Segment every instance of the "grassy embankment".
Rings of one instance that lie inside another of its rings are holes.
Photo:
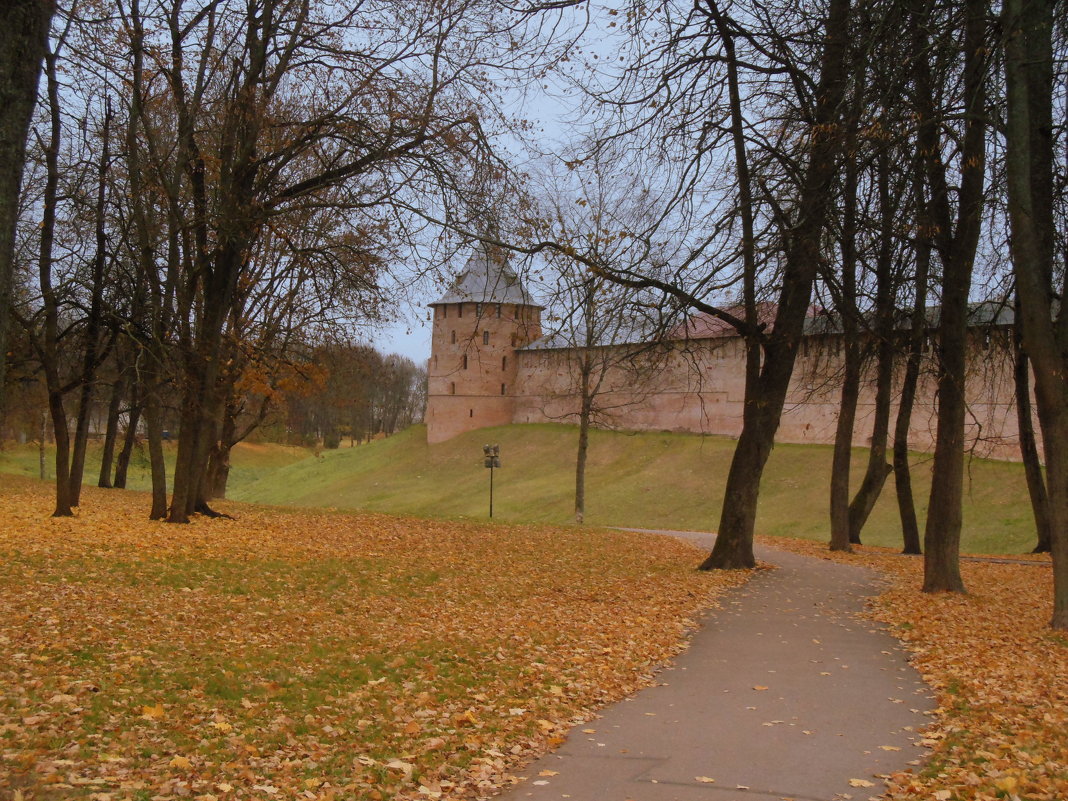
[[[231,486],[238,487],[246,485],[266,476],[280,468],[309,457],[310,451],[304,448],[265,443],[241,443],[234,450],[230,478]],[[14,445],[8,443],[6,448],[0,450],[0,472],[33,478],[40,477],[40,455],[38,444]],[[151,490],[150,469],[146,445],[140,444],[133,454],[127,476],[127,488],[135,490]],[[88,450],[85,483],[92,486],[96,485],[100,467],[101,448],[99,442],[91,442]],[[54,448],[46,449],[45,475],[50,481],[55,477]],[[172,469],[176,451],[175,442],[164,444],[168,473]]]
[[[568,523],[573,507],[575,428],[562,425],[519,425],[476,431],[433,446],[426,445],[424,427],[414,427],[394,437],[356,448],[345,447],[284,466],[251,483],[232,486],[232,499],[281,505],[356,508],[447,518],[486,517],[488,501],[488,472],[482,465],[481,444],[500,443],[503,467],[495,475],[494,518],[510,521]],[[592,434],[587,486],[587,522],[594,525],[710,530],[718,521],[725,477],[735,442],[729,438],[653,432],[631,433],[596,431]],[[780,445],[773,451],[762,487],[758,529],[761,534],[822,540],[827,537],[827,501],[831,459],[831,447]],[[975,553],[1019,553],[1031,550],[1035,534],[1021,465],[975,459],[969,462],[963,549]],[[891,478],[865,532],[866,543],[896,547],[900,538],[895,495]],[[930,459],[916,454],[914,479],[917,500],[925,507],[929,485]],[[868,451],[857,448],[854,463],[854,486],[859,485]]]
[[[512,522],[569,523],[573,500],[575,428],[562,425],[524,425],[479,430],[433,446],[426,445],[424,427],[416,426],[393,437],[354,448],[344,447],[315,456],[303,449],[271,445],[244,444],[235,449],[229,494],[231,499],[276,505],[362,509],[450,519],[486,517],[488,502],[488,471],[482,466],[481,445],[487,441],[501,444],[503,468],[495,473],[495,518]],[[715,527],[719,514],[724,482],[734,444],[729,438],[651,432],[637,433],[595,431],[592,435],[588,476],[587,522],[593,525],[709,530]],[[762,488],[758,530],[762,534],[822,540],[827,537],[827,492],[831,461],[830,446],[778,445],[772,453]],[[1034,531],[1021,465],[973,458],[968,467],[963,550],[975,553],[1023,553],[1034,547]],[[900,544],[895,494],[891,478],[864,534],[867,543],[892,547]],[[28,446],[0,452],[0,471],[37,476],[37,450]],[[916,499],[924,507],[929,487],[930,457],[915,455]],[[148,488],[147,464],[142,456],[130,468],[130,488]],[[859,483],[868,452],[857,448],[853,469],[854,487]],[[96,468],[93,462],[87,474],[95,484]]]

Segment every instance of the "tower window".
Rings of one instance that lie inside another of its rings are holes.
[[[456,332],[454,329],[451,333],[451,344],[456,344]]]
[[[483,331],[482,341],[484,345],[488,345],[490,340],[490,335],[489,331]]]
[[[483,311],[483,303],[476,303],[476,310],[475,308],[476,317],[481,318]]]
[[[447,318],[447,304],[444,304],[441,306],[442,318]]]
[[[469,409],[469,417],[472,418],[473,418],[473,409]]]
[[[501,318],[502,314],[502,304],[498,303],[497,302],[495,312],[496,310],[496,316],[497,318]]]
[[[464,370],[468,369],[468,358],[467,354],[464,354],[462,360],[462,366]]]
[[[506,394],[506,384],[502,383],[500,392],[502,396]]]
[[[455,382],[450,382],[450,393],[451,395],[455,395]]]
[[[457,317],[462,318],[463,307],[463,303],[459,303],[458,305],[457,303],[458,308],[457,313]]]
[[[507,369],[507,356],[502,356],[502,367],[501,369],[503,370]]]

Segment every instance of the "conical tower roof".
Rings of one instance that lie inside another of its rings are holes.
[[[518,276],[508,265],[506,257],[498,249],[480,244],[456,278],[449,290],[439,299],[428,305],[433,306],[452,303],[490,303],[513,304],[543,307],[535,303]]]

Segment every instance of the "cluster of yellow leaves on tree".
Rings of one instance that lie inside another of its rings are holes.
[[[237,521],[201,520],[181,528],[145,521],[143,497],[91,489],[80,517],[51,520],[47,486],[5,479],[0,494],[0,786],[25,799],[78,798],[109,799],[464,798],[489,793],[530,756],[560,741],[570,724],[647,683],[654,667],[678,651],[691,615],[745,575],[697,573],[693,548],[667,539],[547,528],[421,521],[366,514],[296,513],[240,508]]]
[[[1052,577],[1048,557],[1030,557],[1034,565],[966,561],[960,566],[969,594],[922,594],[922,559],[905,557],[884,549],[861,548],[859,555],[832,554],[819,544],[797,540],[776,539],[767,543],[805,554],[853,564],[866,564],[882,572],[892,581],[888,590],[872,602],[871,613],[909,646],[913,663],[938,694],[939,707],[922,743],[932,750],[926,763],[890,776],[888,798],[897,800],[980,801],[1023,799],[1030,801],[1062,801],[1068,798],[1068,638],[1049,629]]]

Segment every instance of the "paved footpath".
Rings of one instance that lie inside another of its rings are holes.
[[[689,649],[658,677],[661,683],[603,711],[599,718],[575,728],[562,746],[521,772],[528,779],[500,796],[506,801],[749,801],[865,799],[881,795],[884,785],[877,775],[892,772],[923,755],[916,732],[928,720],[922,712],[933,708],[932,693],[907,661],[898,642],[872,622],[855,618],[867,597],[878,592],[877,578],[870,570],[759,548],[757,557],[779,569],[759,571],[745,586],[725,595],[721,608],[704,614]],[[684,537],[710,549],[713,535],[662,531]],[[851,779],[873,782],[871,787],[849,783]]]

